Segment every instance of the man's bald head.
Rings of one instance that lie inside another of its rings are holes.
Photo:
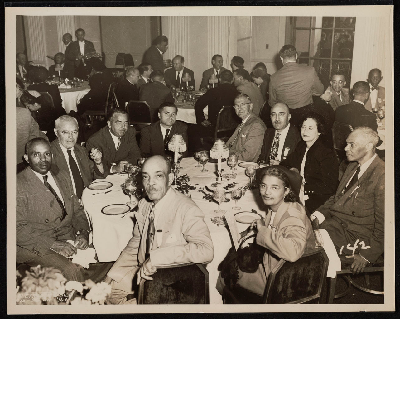
[[[62,38],[63,43],[67,46],[72,40],[72,35],[69,33],[65,33]]]
[[[276,103],[271,109],[270,115],[272,124],[275,129],[281,131],[279,130],[285,129],[288,125],[291,118],[290,112],[288,106],[284,103]]]

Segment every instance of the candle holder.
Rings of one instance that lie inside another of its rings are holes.
[[[178,164],[178,160],[180,157],[179,153],[184,153],[187,149],[186,144],[181,134],[176,134],[174,135],[173,135],[168,144],[168,149],[172,152],[174,153],[174,164]]]
[[[218,175],[217,181],[220,182],[222,181],[222,159],[225,159],[229,157],[229,150],[225,143],[222,139],[217,139],[214,144],[210,151],[210,157],[218,160],[217,177]]]

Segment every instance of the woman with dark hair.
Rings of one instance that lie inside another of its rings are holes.
[[[298,170],[303,179],[303,183],[300,192],[300,200],[305,206],[310,215],[331,196],[335,193],[338,183],[339,165],[337,157],[333,149],[326,147],[319,135],[324,134],[324,128],[321,117],[318,113],[310,112],[305,115],[301,127],[301,135],[303,140],[298,143],[295,150],[280,164],[289,168],[294,168]]]

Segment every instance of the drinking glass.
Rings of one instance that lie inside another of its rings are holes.
[[[379,109],[377,113],[378,118],[382,120],[383,118],[384,120],[385,114],[385,113],[383,109]]]
[[[198,164],[194,167],[201,167],[201,165],[199,161],[199,159],[201,152],[195,152],[194,154],[194,158],[197,162]]]
[[[202,172],[208,172],[208,169],[205,169],[205,165],[209,160],[209,154],[208,156],[207,152],[201,152],[199,159],[200,164],[204,165],[201,171]]]
[[[229,156],[227,160],[227,164],[230,168],[232,173],[234,169],[235,171],[238,163],[238,156],[237,154],[233,154]]]
[[[253,185],[253,179],[255,175],[256,171],[256,170],[255,166],[251,165],[250,165],[246,167],[245,174],[250,178],[249,187],[251,188]]]
[[[238,188],[231,191],[231,197],[235,202],[235,206],[231,208],[234,210],[239,210],[242,208],[239,206],[237,206],[237,201],[243,196],[243,192],[242,188]]]
[[[215,191],[213,193],[213,198],[218,204],[218,209],[213,212],[217,215],[214,220],[217,225],[220,225],[224,223],[223,220],[223,216],[226,212],[225,210],[221,210],[220,207],[220,203],[226,199],[224,189],[221,187],[217,187]]]

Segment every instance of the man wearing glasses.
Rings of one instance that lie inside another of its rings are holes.
[[[234,100],[234,109],[239,118],[241,118],[242,122],[237,128],[227,143],[231,155],[236,153],[241,161],[256,162],[260,154],[266,129],[264,122],[252,112],[253,110],[253,104],[249,96],[240,93]]]

